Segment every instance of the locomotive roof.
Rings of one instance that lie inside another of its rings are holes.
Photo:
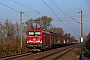
[[[27,31],[34,30],[42,30],[38,28],[33,28],[35,29],[30,29]]]
[[[27,31],[34,30],[40,30],[45,33],[50,34],[50,32],[48,32],[39,28],[33,28],[35,29],[31,29]]]
[[[41,30],[45,33],[49,34],[51,33],[44,30]]]

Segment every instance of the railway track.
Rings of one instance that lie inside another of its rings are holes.
[[[6,56],[1,57],[0,60],[10,60],[22,57],[33,54],[34,53],[31,52],[27,53],[21,53],[12,55]]]
[[[68,47],[66,48],[60,49],[60,51],[55,52],[51,54],[47,55],[37,59],[38,60],[48,60],[46,59],[51,60],[55,60],[61,57],[66,54],[73,49],[75,48],[73,47]]]
[[[73,45],[72,46],[68,46],[54,49],[48,51],[42,52],[28,53],[20,54],[12,56],[7,57],[0,59],[1,60],[48,60],[46,59],[51,60],[55,60],[60,58],[72,50],[77,46]]]

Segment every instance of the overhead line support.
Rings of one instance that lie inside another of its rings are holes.
[[[20,53],[22,53],[22,10],[20,13],[20,34],[21,44],[20,49]]]

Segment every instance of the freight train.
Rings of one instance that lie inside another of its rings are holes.
[[[62,46],[69,45],[77,43],[77,40],[73,40],[69,38],[70,39],[66,38],[68,37],[62,36],[59,34],[54,33],[52,32],[48,32],[44,30],[38,28],[35,28],[33,29],[28,30],[27,34],[26,32],[26,47],[30,49],[32,51],[42,51],[47,50],[53,48]]]

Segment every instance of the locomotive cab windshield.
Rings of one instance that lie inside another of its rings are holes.
[[[35,32],[37,31],[33,32],[29,32],[28,36],[29,34],[29,37],[40,37],[41,33],[40,35],[40,32]]]

